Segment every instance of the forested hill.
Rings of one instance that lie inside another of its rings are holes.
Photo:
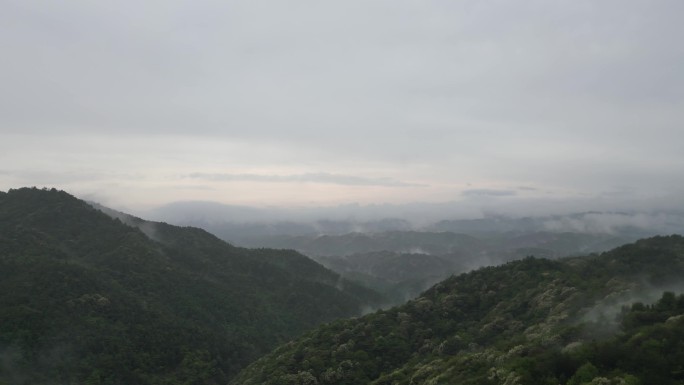
[[[684,384],[684,296],[676,296],[673,291],[681,291],[684,280],[684,239],[679,235],[642,240],[599,255],[553,260],[528,258],[496,267],[488,267],[447,279],[405,305],[367,315],[361,318],[337,321],[308,333],[296,341],[284,345],[245,369],[233,383],[242,385],[257,384],[373,384],[377,385],[426,384],[554,384]]]
[[[350,283],[296,252],[264,249],[252,250],[234,247],[202,230],[149,222],[120,214],[115,218],[61,191],[23,188],[0,194],[0,384],[71,383],[104,384],[204,384],[225,383],[244,366],[277,345],[323,322],[356,315],[383,301],[376,293]]]

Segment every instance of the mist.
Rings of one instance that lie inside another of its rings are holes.
[[[138,212],[141,217],[178,224],[217,225],[223,224],[248,225],[271,225],[279,223],[295,223],[308,226],[308,232],[322,234],[360,232],[379,232],[392,230],[445,230],[446,222],[457,229],[460,224],[466,227],[471,226],[477,221],[481,224],[489,221],[490,231],[497,231],[509,226],[510,230],[521,229],[516,221],[527,219],[529,231],[571,232],[599,234],[615,234],[627,232],[640,232],[651,234],[670,234],[684,231],[684,215],[675,202],[662,201],[657,204],[605,205],[600,202],[576,201],[551,199],[543,200],[512,199],[502,203],[498,198],[490,200],[474,199],[442,203],[425,203],[369,205],[354,204],[322,207],[259,207],[227,205],[216,202],[178,202],[158,207],[152,210]],[[624,209],[617,212],[611,209]]]

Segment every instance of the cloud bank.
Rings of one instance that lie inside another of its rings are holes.
[[[6,0],[0,18],[0,128],[0,159],[6,172],[0,175],[0,188],[47,184],[79,194],[105,196],[122,206],[147,206],[180,200],[204,200],[253,205],[333,205],[343,203],[471,202],[497,198],[500,204],[521,204],[530,200],[604,201],[610,205],[663,200],[684,195],[684,129],[684,46],[679,41],[684,34],[684,2],[673,0],[646,2],[640,0],[480,1],[375,1],[313,2],[308,0],[243,2],[233,1],[96,2],[81,0],[65,2]]]
[[[390,178],[368,178],[355,176],[324,173],[310,173],[290,175],[270,175],[248,174],[237,174],[215,173],[211,174],[205,173],[192,173],[185,176],[186,178],[214,181],[227,181],[225,182],[240,181],[269,182],[280,183],[289,183],[293,182],[300,183],[320,183],[353,186],[373,186],[396,187],[426,187],[426,185],[420,184],[410,183],[394,180]]]

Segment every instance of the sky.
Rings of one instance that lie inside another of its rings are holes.
[[[0,5],[0,191],[23,186],[51,186],[118,208],[144,209],[176,201],[214,201],[232,205],[309,207],[359,203],[363,205],[454,202],[481,207],[541,206],[550,208],[568,202],[594,210],[607,203],[614,207],[680,207],[684,201],[684,25],[682,0],[576,0],[406,1],[402,0],[288,1],[71,1],[67,2],[4,0]]]

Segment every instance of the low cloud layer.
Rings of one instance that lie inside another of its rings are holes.
[[[466,197],[500,197],[513,196],[517,195],[517,192],[513,190],[506,190],[484,189],[469,189],[462,192],[462,195]]]
[[[287,183],[320,183],[353,186],[373,186],[396,187],[427,187],[426,185],[404,182],[395,180],[388,178],[367,178],[355,176],[324,173],[312,173],[289,175],[270,175],[250,174],[193,173],[186,175],[186,178],[214,181],[221,181],[228,182],[239,181],[262,182]]]
[[[632,230],[633,231],[646,231],[656,233],[667,234],[677,232],[681,232],[684,228],[684,216],[680,213],[664,213],[588,213],[576,215],[569,217],[550,219],[544,222],[545,228],[551,231],[564,232],[599,233],[615,234],[621,232]]]

